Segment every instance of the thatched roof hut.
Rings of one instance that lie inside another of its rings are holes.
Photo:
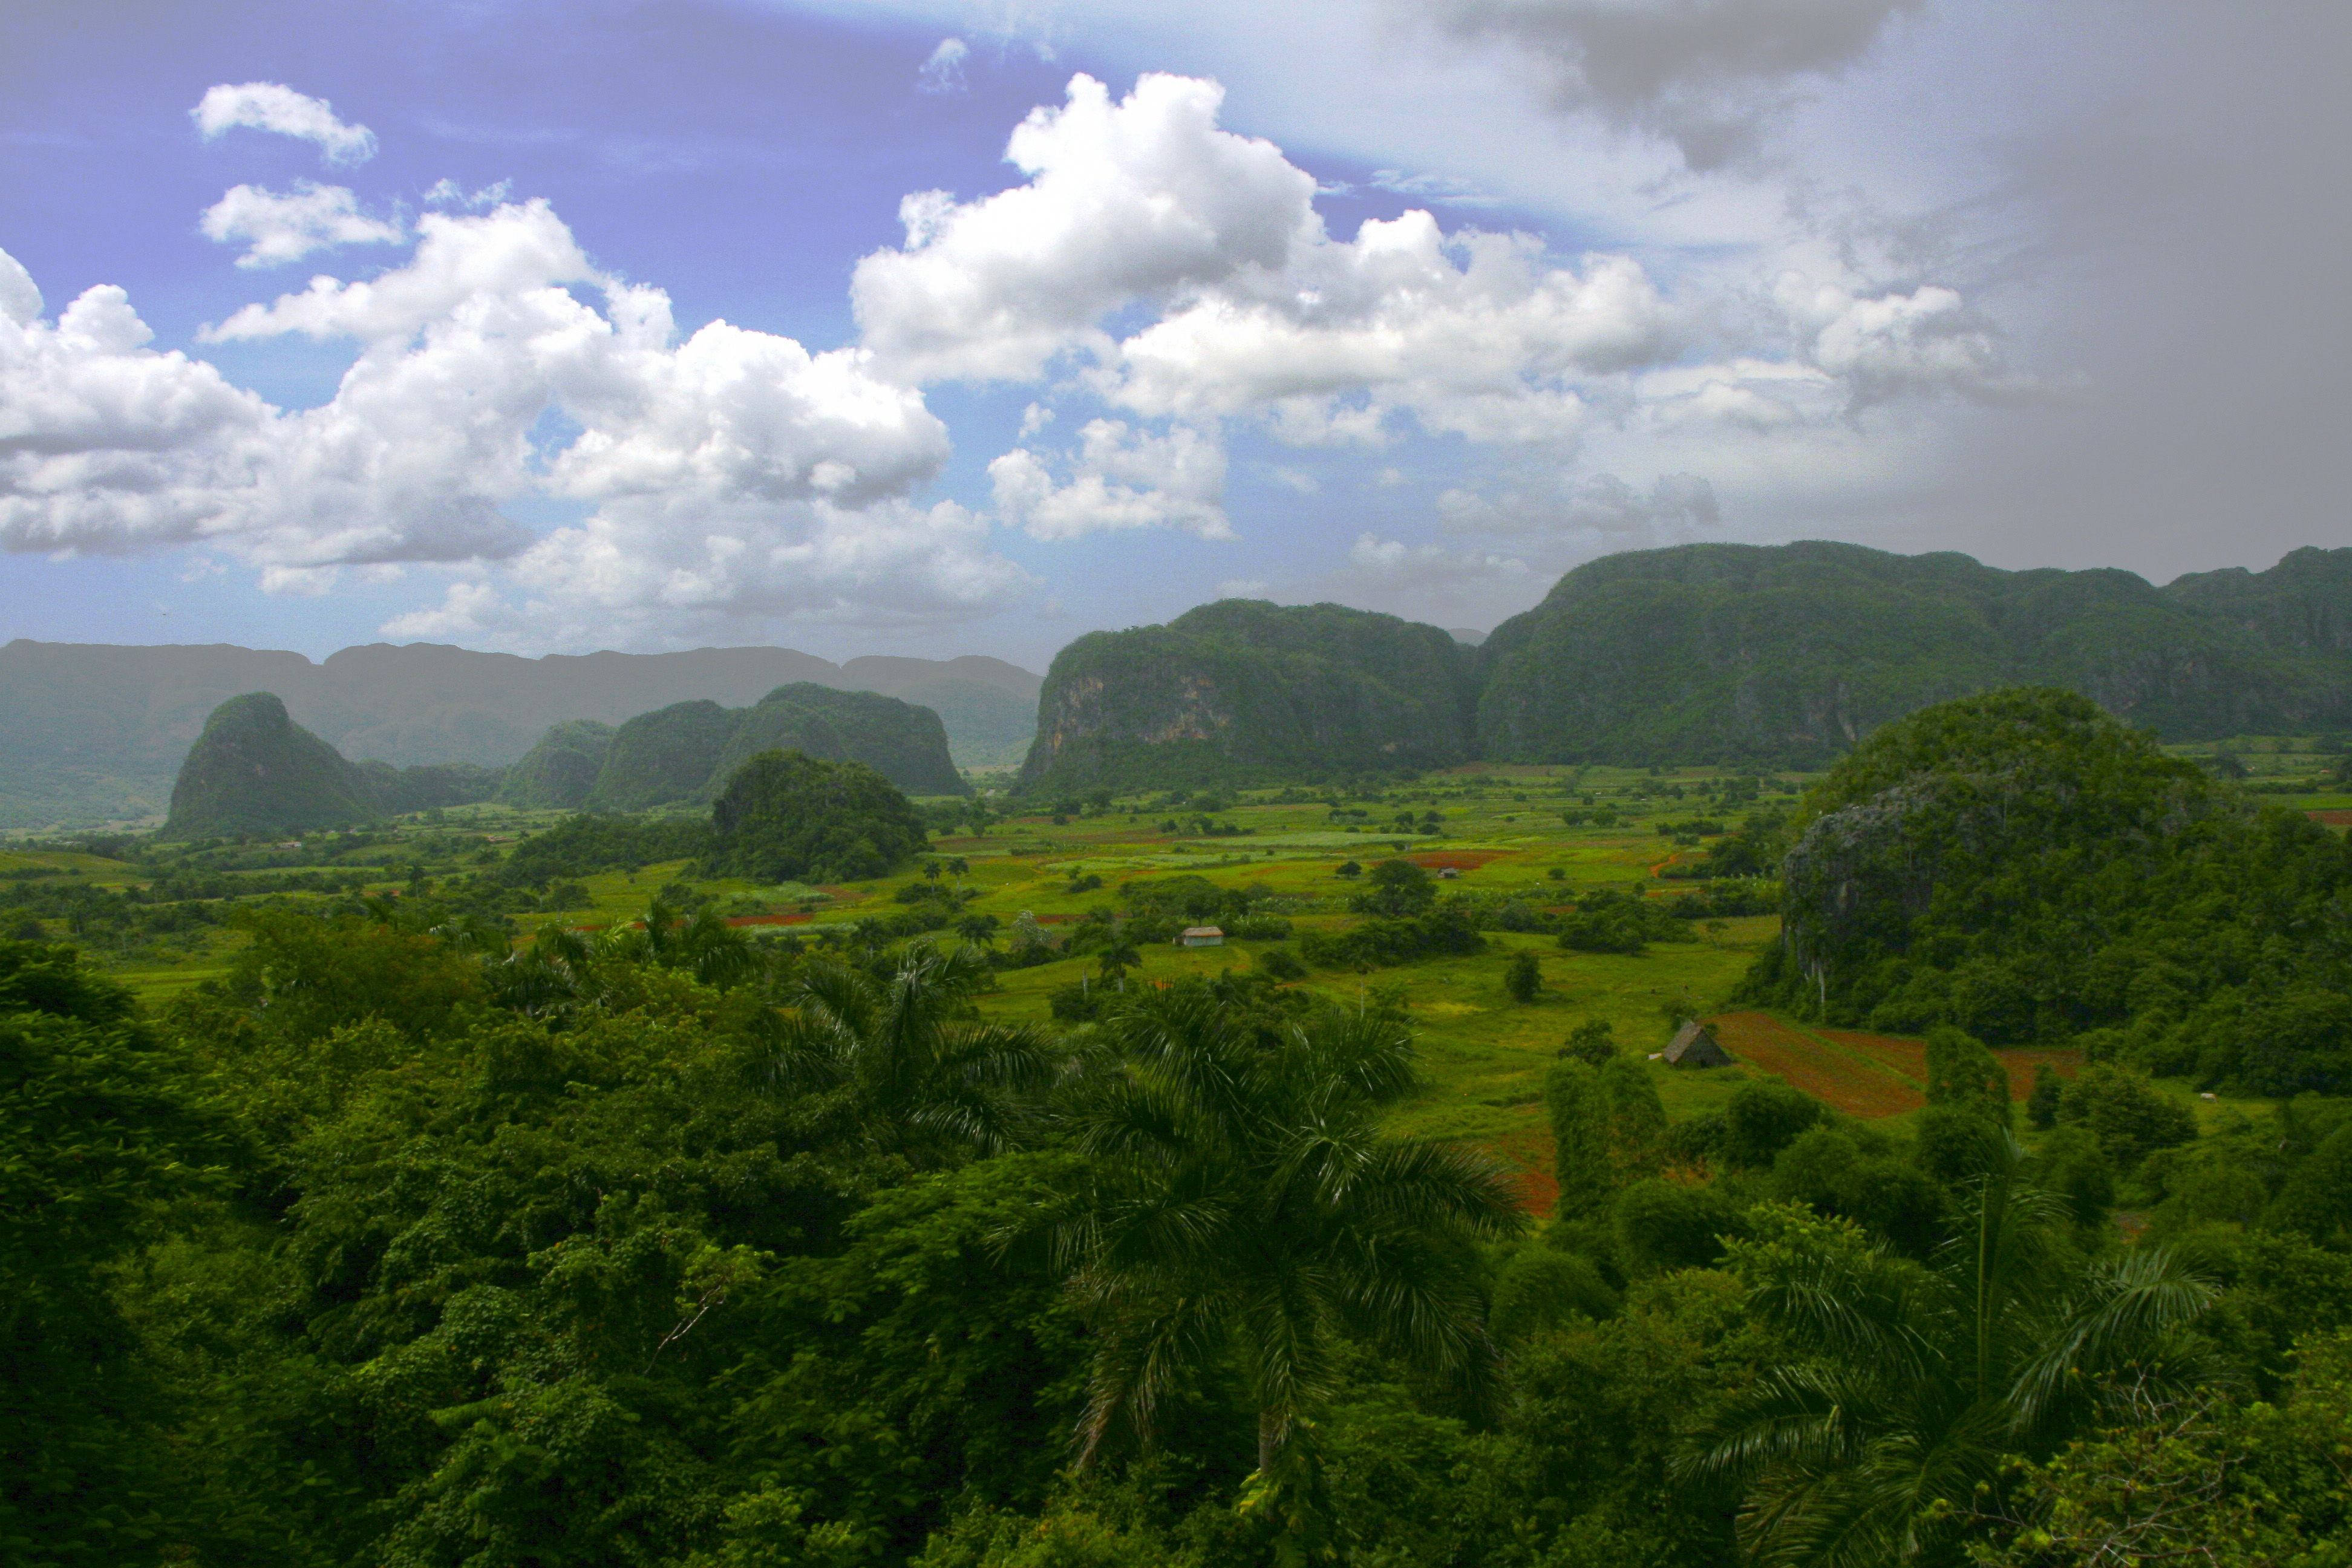
[[[1717,1040],[1710,1026],[1692,1019],[1683,1024],[1661,1056],[1669,1066],[1705,1068],[1731,1065],[1733,1059]]]

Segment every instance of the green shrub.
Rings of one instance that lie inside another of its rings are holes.
[[[1770,1166],[1780,1152],[1821,1120],[1824,1110],[1818,1100],[1786,1084],[1767,1080],[1746,1084],[1734,1093],[1724,1112],[1723,1158],[1733,1166],[1759,1170]]]
[[[1712,1267],[1723,1258],[1722,1237],[1737,1230],[1738,1215],[1729,1199],[1711,1186],[1693,1186],[1653,1178],[1633,1183],[1619,1194],[1612,1210],[1612,1229],[1621,1258],[1629,1270],[1655,1271]]]
[[[2092,1065],[2061,1091],[2055,1118],[2062,1126],[2084,1126],[2117,1170],[2128,1175],[2150,1152],[2187,1143],[2196,1136],[2195,1117],[2186,1106],[2158,1089],[2142,1075],[2108,1064]]]

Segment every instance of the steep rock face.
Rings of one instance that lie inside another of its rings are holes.
[[[612,726],[583,719],[551,726],[530,752],[507,771],[497,798],[503,804],[524,807],[575,809],[586,804],[616,733]]]
[[[214,710],[179,771],[163,837],[174,839],[287,832],[352,826],[384,815],[362,772],[324,742],[292,721],[281,699],[268,691],[231,698]]]
[[[2081,692],[2122,717],[2176,739],[2352,721],[2352,659],[2280,656],[2235,620],[2205,606],[2236,591],[2244,620],[2275,616],[2276,583],[2161,591],[2126,572],[1997,571],[1955,552],[1906,557],[1849,545],[1811,542],[1778,547],[1699,545],[1606,557],[1568,574],[1540,605],[1500,626],[1482,649],[1478,731],[1486,755],[1504,761],[1643,763],[1700,760],[1774,764],[1816,762],[1843,751],[1874,726],[1925,706],[1999,685],[2049,684]]]
[[[1286,608],[1260,601],[1228,600],[1201,607],[1167,625],[1083,637],[1057,656],[1041,693],[1037,733],[1020,777],[1024,791],[1129,784],[1196,784],[1387,768],[1447,766],[1472,755],[1467,658],[1450,636],[1438,628],[1329,604]]]

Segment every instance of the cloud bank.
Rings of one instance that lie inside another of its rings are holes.
[[[1927,280],[1890,289],[1831,262],[1755,276],[1663,278],[1628,253],[1554,254],[1532,235],[1442,223],[1419,208],[1334,232],[1318,207],[1318,181],[1271,142],[1225,129],[1214,81],[1146,73],[1123,98],[1086,74],[1020,122],[1005,145],[1015,182],[969,199],[933,190],[903,199],[904,242],[859,259],[849,287],[858,341],[829,351],[718,320],[684,332],[664,291],[600,268],[547,202],[437,184],[412,225],[342,185],[233,186],[198,222],[251,270],[348,246],[408,246],[394,265],[251,301],[200,334],[208,344],[312,339],[352,353],[332,395],[312,408],[279,409],[187,353],[160,351],[121,289],[91,288],[50,321],[32,279],[0,252],[0,542],[14,550],[100,553],[196,546],[247,562],[272,590],[321,592],[346,572],[446,574],[442,602],[387,626],[388,632],[545,645],[677,640],[779,617],[909,626],[996,614],[1033,584],[991,541],[999,527],[1052,544],[1158,529],[1222,542],[1240,534],[1226,499],[1236,438],[1313,452],[1443,447],[1459,457],[1431,515],[1461,547],[1361,537],[1341,570],[1368,589],[1524,583],[1580,552],[1695,536],[1722,521],[1713,480],[1691,453],[1824,452],[1896,405],[1942,400],[1990,407],[2042,395],[2006,361],[1999,327],[1955,288]],[[941,382],[1025,389],[1019,442],[986,462],[986,498],[940,499],[951,439],[924,390]],[[252,82],[211,89],[193,114],[207,138],[244,126],[306,139],[346,163],[373,152],[373,135],[291,88]],[[1783,3],[1739,56],[1752,76],[1834,68],[1896,9]],[[1608,50],[1588,7],[1522,5],[1456,24],[1573,26],[1589,73]],[[1654,438],[1655,461],[1588,465],[1588,446]],[[1319,487],[1296,466],[1248,462],[1301,495]],[[942,45],[925,69],[942,83],[965,57]]]

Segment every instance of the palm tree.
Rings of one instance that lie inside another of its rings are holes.
[[[1959,1226],[1924,1266],[1853,1234],[1801,1242],[1759,1265],[1751,1306],[1799,1352],[1723,1413],[1685,1473],[1743,1489],[1738,1530],[1747,1556],[1759,1563],[1874,1568],[1942,1557],[1978,1487],[1996,1485],[2004,1455],[2048,1453],[2095,1412],[2102,1384],[2137,1363],[2145,1378],[2164,1382],[2167,1369],[2147,1363],[2170,1331],[2205,1310],[2214,1291],[2163,1249],[2141,1248],[2091,1260],[2073,1251],[2064,1203],[2018,1177],[2021,1150],[2003,1133],[1990,1170],[1965,1194]]]
[[[1050,1082],[1064,1060],[1046,1035],[1032,1026],[981,1020],[969,1000],[990,977],[986,963],[969,949],[910,943],[885,978],[836,962],[811,963],[794,985],[769,1043],[768,1075],[772,1082],[793,1089],[845,1091],[851,1108],[877,1140],[919,1156],[936,1156],[944,1148],[992,1153],[1013,1143],[1027,1110],[1024,1100]]]
[[[1055,1237],[1096,1330],[1089,1400],[1079,1428],[1080,1465],[1089,1465],[1121,1418],[1148,1439],[1157,1403],[1179,1377],[1235,1352],[1256,1414],[1258,1469],[1268,1476],[1304,1415],[1332,1392],[1334,1339],[1349,1331],[1370,1337],[1432,1371],[1479,1385],[1493,1359],[1466,1241],[1511,1233],[1524,1222],[1506,1173],[1468,1149],[1383,1136],[1381,1111],[1416,1083],[1414,1050],[1402,1027],[1328,1008],[1279,1030],[1255,1027],[1198,982],[1138,994],[1107,1024],[1119,1059],[1078,1093],[1077,1132],[1093,1159],[1089,1186]]]
[[[1123,975],[1129,970],[1141,966],[1143,960],[1137,944],[1130,937],[1118,936],[1097,956],[1097,973],[1108,983],[1117,983],[1123,991]]]

